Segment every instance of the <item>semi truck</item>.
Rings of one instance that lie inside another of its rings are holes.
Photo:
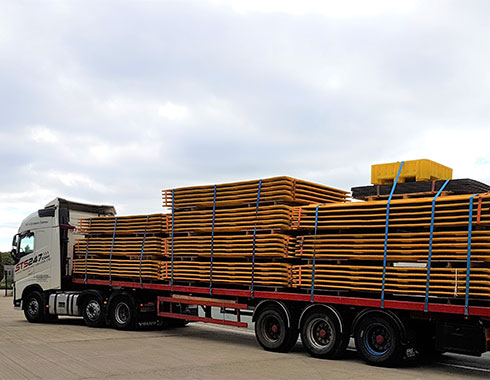
[[[116,215],[114,206],[85,204],[57,198],[23,220],[13,240],[12,255],[16,263],[14,273],[14,306],[23,311],[27,320],[34,323],[53,322],[60,316],[81,316],[86,325],[92,327],[110,327],[125,330],[140,326],[159,325],[170,327],[182,326],[189,322],[204,322],[239,327],[249,327],[244,316],[252,316],[257,341],[266,351],[287,352],[297,343],[299,336],[306,351],[313,357],[331,359],[341,357],[353,337],[358,354],[370,365],[393,366],[403,361],[418,358],[429,359],[446,352],[478,356],[490,349],[490,304],[433,303],[425,304],[423,298],[410,297],[381,300],[377,297],[324,293],[297,292],[286,289],[254,289],[232,286],[211,287],[201,284],[178,284],[132,279],[81,277],[73,276],[74,246],[81,234],[76,228],[80,219]],[[217,317],[215,312],[230,314],[230,318]]]

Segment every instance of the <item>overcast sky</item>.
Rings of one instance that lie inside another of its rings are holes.
[[[100,204],[114,204],[119,214],[161,212],[161,189],[180,186],[289,175],[346,189],[370,183],[370,164],[421,158],[432,159],[454,168],[454,178],[469,177],[490,183],[490,1],[310,1],[306,0],[112,1],[1,1],[0,18],[0,250],[10,250],[11,239],[23,218],[57,196]]]

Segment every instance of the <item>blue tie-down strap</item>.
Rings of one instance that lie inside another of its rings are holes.
[[[143,288],[142,277],[142,262],[144,251],[145,244],[146,240],[147,229],[149,221],[149,215],[147,215],[147,219],[146,221],[147,223],[145,227],[144,234],[143,238],[141,251],[140,255],[139,272],[140,284],[140,288]]]
[[[386,271],[387,261],[387,253],[388,237],[389,225],[390,205],[401,171],[405,161],[401,161],[399,169],[392,187],[387,203],[386,215],[385,232],[384,247],[383,270],[382,280],[381,301],[381,308],[384,308],[385,294]]]
[[[469,314],[469,301],[470,279],[470,275],[471,265],[470,267],[471,259],[471,243],[472,235],[473,213],[473,208],[474,198],[480,194],[476,194],[471,196],[469,202],[469,212],[468,233],[467,252],[466,275],[465,303],[465,315],[468,316]]]
[[[314,302],[314,286],[315,282],[316,260],[316,239],[318,228],[318,220],[319,208],[325,204],[321,204],[316,206],[315,213],[315,219],[314,236],[313,255],[312,268],[311,283],[310,298],[311,302]]]
[[[209,294],[212,295],[213,283],[213,265],[214,243],[214,237],[215,223],[216,201],[217,186],[215,184],[214,187],[213,203],[212,222],[211,238],[210,261],[210,271],[209,290]]]
[[[109,280],[111,286],[112,284],[112,261],[113,251],[115,239],[116,230],[117,226],[117,216],[115,216],[113,233],[112,237],[112,241],[110,253],[109,264]]]
[[[253,235],[252,259],[252,265],[251,286],[251,298],[255,297],[254,296],[254,282],[255,262],[256,240],[257,225],[257,221],[260,202],[261,191],[262,183],[262,179],[259,180],[256,206],[255,217],[255,221]]]
[[[175,209],[174,204],[175,200],[174,193],[174,189],[172,189],[172,208],[171,213],[172,217],[171,230],[171,280],[170,278],[171,291],[173,291],[173,287],[174,269],[174,218]]]
[[[88,235],[87,239],[85,255],[85,271],[84,282],[86,285],[87,281],[88,261],[88,253],[89,247],[90,235]],[[91,226],[92,220],[92,218],[90,218],[89,221],[89,231]]]
[[[425,293],[425,304],[424,311],[426,312],[428,311],[429,293],[430,282],[431,266],[431,262],[433,242],[434,224],[435,210],[436,200],[441,194],[444,189],[450,180],[446,180],[445,182],[435,196],[432,201],[431,222],[430,229],[429,246],[427,266],[426,290]]]

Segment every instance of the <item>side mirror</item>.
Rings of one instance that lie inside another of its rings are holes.
[[[17,250],[16,248],[13,248],[10,253],[11,253],[11,257],[12,257],[15,263],[18,263],[19,259],[18,255]]]

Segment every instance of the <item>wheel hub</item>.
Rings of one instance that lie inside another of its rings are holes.
[[[128,322],[128,321],[130,317],[130,312],[129,308],[127,304],[123,302],[121,302],[117,304],[115,311],[115,318],[117,322],[121,325],[123,325]]]
[[[330,319],[325,317],[319,317],[312,320],[307,324],[306,329],[306,337],[310,343],[315,349],[322,350],[327,350],[333,346],[335,342],[336,338],[335,330]]]
[[[282,331],[281,332],[280,321],[274,316],[268,316],[264,322],[264,324],[263,331],[265,336],[270,342],[274,342],[280,339]]]
[[[38,300],[32,299],[29,303],[28,307],[28,311],[30,315],[34,316],[37,315],[39,309],[39,305],[37,301]]]
[[[92,301],[88,303],[86,307],[86,314],[89,319],[93,321],[95,320],[100,316],[101,310],[99,303],[95,301]]]
[[[374,324],[367,329],[365,336],[366,347],[371,354],[376,355],[383,355],[388,352],[392,344],[392,339],[390,333],[386,328],[386,327],[380,324]]]

